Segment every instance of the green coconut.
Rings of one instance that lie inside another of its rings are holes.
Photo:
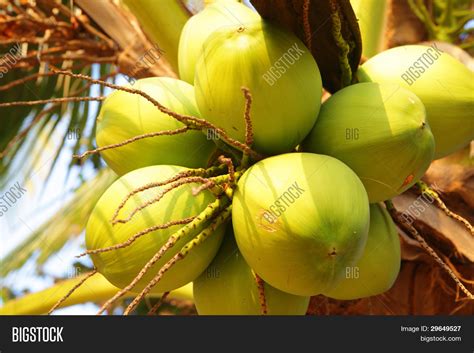
[[[101,153],[108,166],[114,170],[119,176],[133,170],[152,165],[178,165],[191,168],[205,167],[210,157],[215,150],[215,144],[200,131],[193,130],[182,134],[167,136],[159,136],[140,140],[122,147],[106,150]],[[96,140],[99,147],[116,144],[139,135],[167,130],[175,130],[185,126],[173,118],[161,112],[151,103],[141,96],[121,91],[114,91],[105,100],[97,120],[96,135]],[[161,78],[149,78],[136,81],[132,87],[143,91],[168,108],[178,113],[200,117],[195,101],[193,87],[185,82],[171,78],[159,77]]]
[[[436,141],[435,159],[441,158],[467,145],[474,137],[474,73],[460,62],[448,54],[443,52],[434,46],[430,47],[418,45],[407,45],[394,48],[381,53],[367,61],[359,68],[357,75],[360,81],[387,82],[398,84],[408,89],[417,95],[423,103],[426,109],[428,121]]]
[[[204,118],[221,127],[232,137],[244,142],[245,138],[245,125],[244,114],[245,100],[240,88],[247,87],[253,97],[250,115],[253,127],[254,139],[254,148],[261,153],[270,155],[291,151],[300,143],[309,132],[316,121],[319,110],[322,91],[322,84],[318,67],[310,52],[296,36],[272,25],[262,19],[249,24],[232,25],[214,32],[205,43],[196,67],[195,84],[197,104]]]
[[[257,163],[247,170],[239,181],[233,200],[232,222],[237,244],[247,263],[260,277],[275,288],[295,295],[308,296],[319,294],[333,286],[343,279],[346,267],[353,266],[359,260],[365,246],[369,223],[369,206],[367,194],[362,183],[355,173],[343,163],[333,157],[308,153],[291,153],[268,158]]]
[[[86,226],[86,246],[88,250],[100,249],[122,243],[134,235],[150,227],[198,215],[215,198],[210,191],[204,191],[195,196],[192,195],[192,190],[197,184],[184,185],[169,192],[157,203],[150,205],[134,215],[129,222],[112,225],[111,221],[117,208],[129,193],[135,189],[152,182],[162,182],[185,170],[184,167],[159,165],[147,167],[133,171],[123,176],[110,186],[97,203]],[[184,226],[176,225],[166,229],[154,231],[139,238],[129,246],[124,248],[91,255],[95,267],[115,286],[123,288],[135,278],[143,267],[166,242],[170,236]],[[153,288],[153,292],[160,293],[178,288],[194,280],[207,268],[217,252],[222,241],[224,227],[220,227],[203,243],[195,248],[182,260],[178,262],[165,274],[160,282]],[[134,290],[139,292],[155,276],[160,268],[168,261],[188,242],[203,229],[198,227],[172,247],[147,273],[138,283]],[[120,212],[117,218],[124,219],[134,210],[145,202],[155,198],[164,188],[157,187],[134,195]]]
[[[250,23],[259,19],[259,15],[257,13],[241,3],[230,1],[220,1],[211,4],[188,20],[181,33],[178,58],[180,79],[192,84],[194,83],[195,69],[196,64],[206,39],[217,29],[238,25]]]
[[[358,262],[354,267],[347,267],[346,272],[345,279],[334,288],[324,292],[323,294],[328,297],[341,300],[352,300],[371,296],[381,294],[390,289],[395,281],[400,270],[401,258],[400,243],[396,227],[386,209],[378,204],[372,204],[370,207],[370,221],[369,232],[365,249],[362,256]]]
[[[214,260],[205,272],[193,282],[193,291],[194,301],[199,315],[261,315],[261,307],[255,274],[245,261],[236,244],[233,234],[226,234],[222,245]],[[268,315],[304,315],[307,310],[310,298],[288,294],[264,283],[264,292],[267,311]]]
[[[302,150],[310,152],[330,155],[342,161],[354,170],[363,182],[372,203],[390,199],[406,190],[422,177],[432,161],[435,145],[433,135],[426,120],[425,108],[415,94],[395,84],[362,83],[347,87],[339,91],[323,104],[318,120],[310,134],[302,145]]]

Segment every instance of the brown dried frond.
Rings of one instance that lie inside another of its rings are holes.
[[[468,290],[453,271],[441,258],[434,250],[419,233],[415,227],[409,223],[402,217],[400,212],[398,212],[390,201],[386,201],[387,209],[391,215],[395,223],[400,226],[403,230],[410,234],[419,242],[421,246],[447,273],[455,282],[459,288],[470,300],[474,300],[474,295]]]

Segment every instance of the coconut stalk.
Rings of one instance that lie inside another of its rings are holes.
[[[387,19],[387,0],[351,0],[351,4],[356,15],[357,16],[362,39],[362,55],[366,58],[370,58],[383,50],[383,37],[385,30]]]
[[[62,281],[44,290],[23,296],[23,297],[6,302],[4,306],[0,308],[0,315],[38,315],[45,314],[77,284],[88,275],[83,275],[76,278]],[[75,290],[59,307],[60,308],[90,302],[98,302],[105,301],[120,290],[107,281],[102,275],[97,273],[88,279],[86,283]],[[192,285],[189,284],[170,293],[169,298],[192,300]],[[136,295],[128,291],[124,298],[131,298]],[[153,294],[149,295],[158,297],[161,295]]]
[[[154,44],[158,45],[164,52],[164,56],[171,65],[175,72],[178,72],[178,47],[181,31],[187,21],[192,15],[185,5],[183,1],[177,0],[162,0],[158,2],[151,0],[122,0],[137,18],[144,31]]]
[[[430,40],[437,40],[452,43],[458,43],[463,48],[471,48],[473,43],[468,36],[463,35],[469,33],[465,31],[466,24],[474,19],[474,12],[472,9],[472,1],[467,0],[441,0],[435,1],[409,0],[408,3],[413,14],[424,24]]]

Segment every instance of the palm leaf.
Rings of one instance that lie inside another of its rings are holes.
[[[54,216],[35,231],[18,246],[7,255],[0,266],[0,276],[4,277],[11,272],[20,268],[33,254],[38,253],[37,264],[41,265],[53,254],[60,250],[69,239],[82,233],[92,210],[99,198],[110,184],[116,179],[116,175],[109,169],[104,169],[97,174],[97,176],[82,184],[76,191],[72,198]]]
[[[0,315],[37,315],[47,313],[53,306],[57,302],[66,295],[69,290],[76,284],[81,281],[85,275],[73,279],[62,281],[42,291],[26,295],[20,298],[7,301],[4,306],[0,308]],[[60,307],[64,307],[89,302],[100,302],[108,299],[118,292],[119,289],[111,284],[100,274],[95,274],[65,300]],[[179,299],[185,299],[189,300],[193,298],[192,293],[192,284],[188,284],[171,292],[169,297]],[[128,292],[124,297],[134,297],[136,294]]]
[[[61,68],[88,75],[92,74],[94,65],[99,67],[98,73],[115,71],[119,50],[116,44],[101,31],[96,24],[84,21],[85,15],[78,16],[80,9],[71,5],[71,1],[39,0],[35,2],[25,2],[17,3],[13,6],[0,2],[0,11],[6,23],[2,25],[0,32],[0,103],[49,99],[60,97],[75,96],[82,97],[91,95],[90,84],[55,75],[48,71],[50,67]],[[25,144],[25,136],[32,134],[31,126],[41,126],[33,133],[42,133],[47,127],[50,135],[65,126],[62,121],[69,121],[69,127],[63,131],[62,143],[58,144],[56,153],[51,164],[50,175],[55,166],[69,130],[87,126],[86,122],[96,118],[88,114],[88,105],[78,102],[69,104],[49,104],[30,106],[1,107],[0,153],[9,145],[8,153],[3,154],[0,160],[0,181],[5,180]],[[93,132],[77,131],[85,138],[79,142],[88,141]],[[28,145],[29,152],[41,146],[39,142]],[[31,153],[21,154],[29,157]],[[91,164],[97,161],[85,162]]]
[[[32,124],[33,119],[41,114],[40,120],[35,125],[40,129],[31,129],[26,136],[40,134],[46,131],[48,136],[47,141],[56,133],[61,134],[60,142],[57,146],[47,179],[51,174],[61,153],[71,131],[75,131],[80,138],[76,140],[73,149],[75,153],[88,148],[94,140],[94,130],[86,128],[92,126],[95,119],[95,112],[90,109],[90,105],[82,102],[72,102],[67,105],[68,109],[64,112],[61,105],[40,105],[36,107],[22,107],[0,108],[0,116],[4,125],[0,131],[0,152],[4,150],[10,141]],[[60,97],[63,90],[53,88],[58,79],[50,77],[43,81],[41,86],[32,85],[27,89],[23,86],[8,91],[5,96],[0,95],[0,103],[16,101],[28,101]],[[5,157],[0,160],[0,179],[4,181],[11,172],[12,166],[20,155],[32,159],[36,151],[44,148],[44,140],[33,139],[28,145],[25,138],[21,138]],[[85,89],[87,84],[82,82],[77,91],[83,91],[76,97],[86,97],[92,95],[91,89]],[[100,167],[96,160],[88,162],[84,164]],[[71,150],[71,160],[69,169],[76,165],[72,157],[73,153]],[[113,68],[109,65],[103,65],[108,72]],[[91,71],[87,69],[80,72],[89,75]],[[31,159],[24,161],[24,165],[31,164]],[[51,81],[44,89],[45,81]],[[22,148],[27,150],[20,154]],[[30,93],[35,91],[40,93]],[[101,106],[99,102],[98,109]]]

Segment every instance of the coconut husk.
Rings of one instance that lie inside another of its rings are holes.
[[[277,0],[273,1],[257,0],[252,0],[252,4],[262,16],[295,33],[306,45],[311,51],[318,64],[323,80],[323,85],[329,92],[334,92],[353,82],[352,78],[359,64],[362,50],[361,37],[357,19],[348,0],[321,0],[315,1],[293,0]],[[341,26],[340,33],[336,33],[339,21]],[[309,7],[305,12],[305,5]],[[344,52],[345,48],[348,52]]]

